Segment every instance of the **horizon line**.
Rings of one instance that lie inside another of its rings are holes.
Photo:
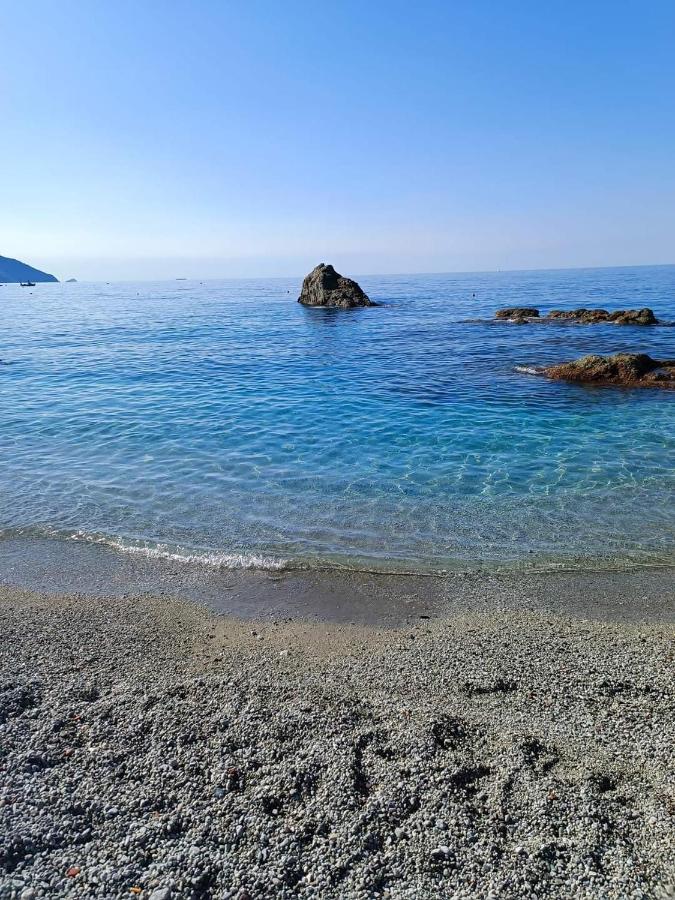
[[[413,271],[403,272],[352,272],[356,277],[363,278],[413,276],[474,275],[482,275],[537,272],[556,272],[594,270],[606,270],[675,267],[675,262],[660,263],[641,263],[637,264],[569,266],[507,268],[500,268],[477,270]],[[178,281],[198,281],[202,282],[225,281],[274,280],[303,279],[307,273],[303,275],[261,275],[239,276],[176,276],[168,278],[127,278],[108,280],[103,278],[95,279],[75,279],[76,283],[101,284],[174,282]],[[37,282],[47,284],[54,283],[65,284],[74,276],[62,278],[54,282]],[[1,282],[5,284],[11,284],[16,282]]]

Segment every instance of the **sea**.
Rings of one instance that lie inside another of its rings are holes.
[[[675,328],[569,324],[521,326],[492,320],[497,308],[516,305],[553,309],[650,307],[663,322],[675,323],[675,266],[656,267],[360,277],[359,282],[378,306],[351,310],[305,308],[297,302],[301,279],[39,284],[31,288],[5,284],[0,290],[0,546],[26,541],[73,547],[97,545],[109,554],[137,556],[210,569],[325,570],[428,574],[505,570],[610,569],[675,564],[675,392],[586,386],[549,381],[521,370],[589,354],[634,351],[675,359]]]

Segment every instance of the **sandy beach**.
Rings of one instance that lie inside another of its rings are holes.
[[[0,819],[0,897],[186,898],[348,897],[475,898],[622,898],[673,897],[675,890],[675,713],[672,591],[664,593],[663,615],[623,621],[516,609],[424,614],[394,627],[267,617],[261,622],[220,616],[198,604],[169,597],[49,595],[6,586],[0,590],[2,691],[0,697],[2,776]]]

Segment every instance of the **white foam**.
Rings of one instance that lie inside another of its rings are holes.
[[[174,549],[162,544],[154,546],[129,543],[119,539],[78,531],[69,536],[71,540],[102,545],[119,552],[131,555],[142,556],[149,559],[162,559],[183,564],[199,565],[219,569],[256,569],[270,571],[279,571],[289,567],[289,561],[255,554],[231,554],[213,551],[186,551]]]

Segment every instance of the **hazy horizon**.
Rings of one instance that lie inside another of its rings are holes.
[[[392,277],[438,277],[454,275],[480,275],[549,272],[568,272],[590,270],[612,270],[648,268],[666,268],[675,266],[673,262],[650,263],[592,266],[561,266],[529,268],[499,269],[459,269],[440,271],[393,271],[387,272],[344,270],[343,274],[362,279],[367,278]],[[90,283],[126,283],[190,281],[208,282],[212,281],[281,280],[297,279],[299,284],[314,265],[302,272],[297,271],[284,274],[208,275],[201,274],[174,276],[129,278],[79,278],[73,275],[59,277],[58,273],[50,272],[56,276],[59,283],[64,283],[73,277],[77,282]],[[337,270],[342,271],[340,266],[336,266]]]
[[[455,4],[345,3],[327,10],[305,1],[223,5],[212,0],[89,5],[81,0],[29,0],[4,11],[0,165],[5,174],[0,209],[0,255],[18,258],[64,279],[99,280],[295,276],[328,259],[345,273],[447,272],[631,266],[672,258],[675,236],[675,122],[670,112],[675,91],[675,6],[666,2],[542,5],[531,2],[501,9],[490,3]]]

